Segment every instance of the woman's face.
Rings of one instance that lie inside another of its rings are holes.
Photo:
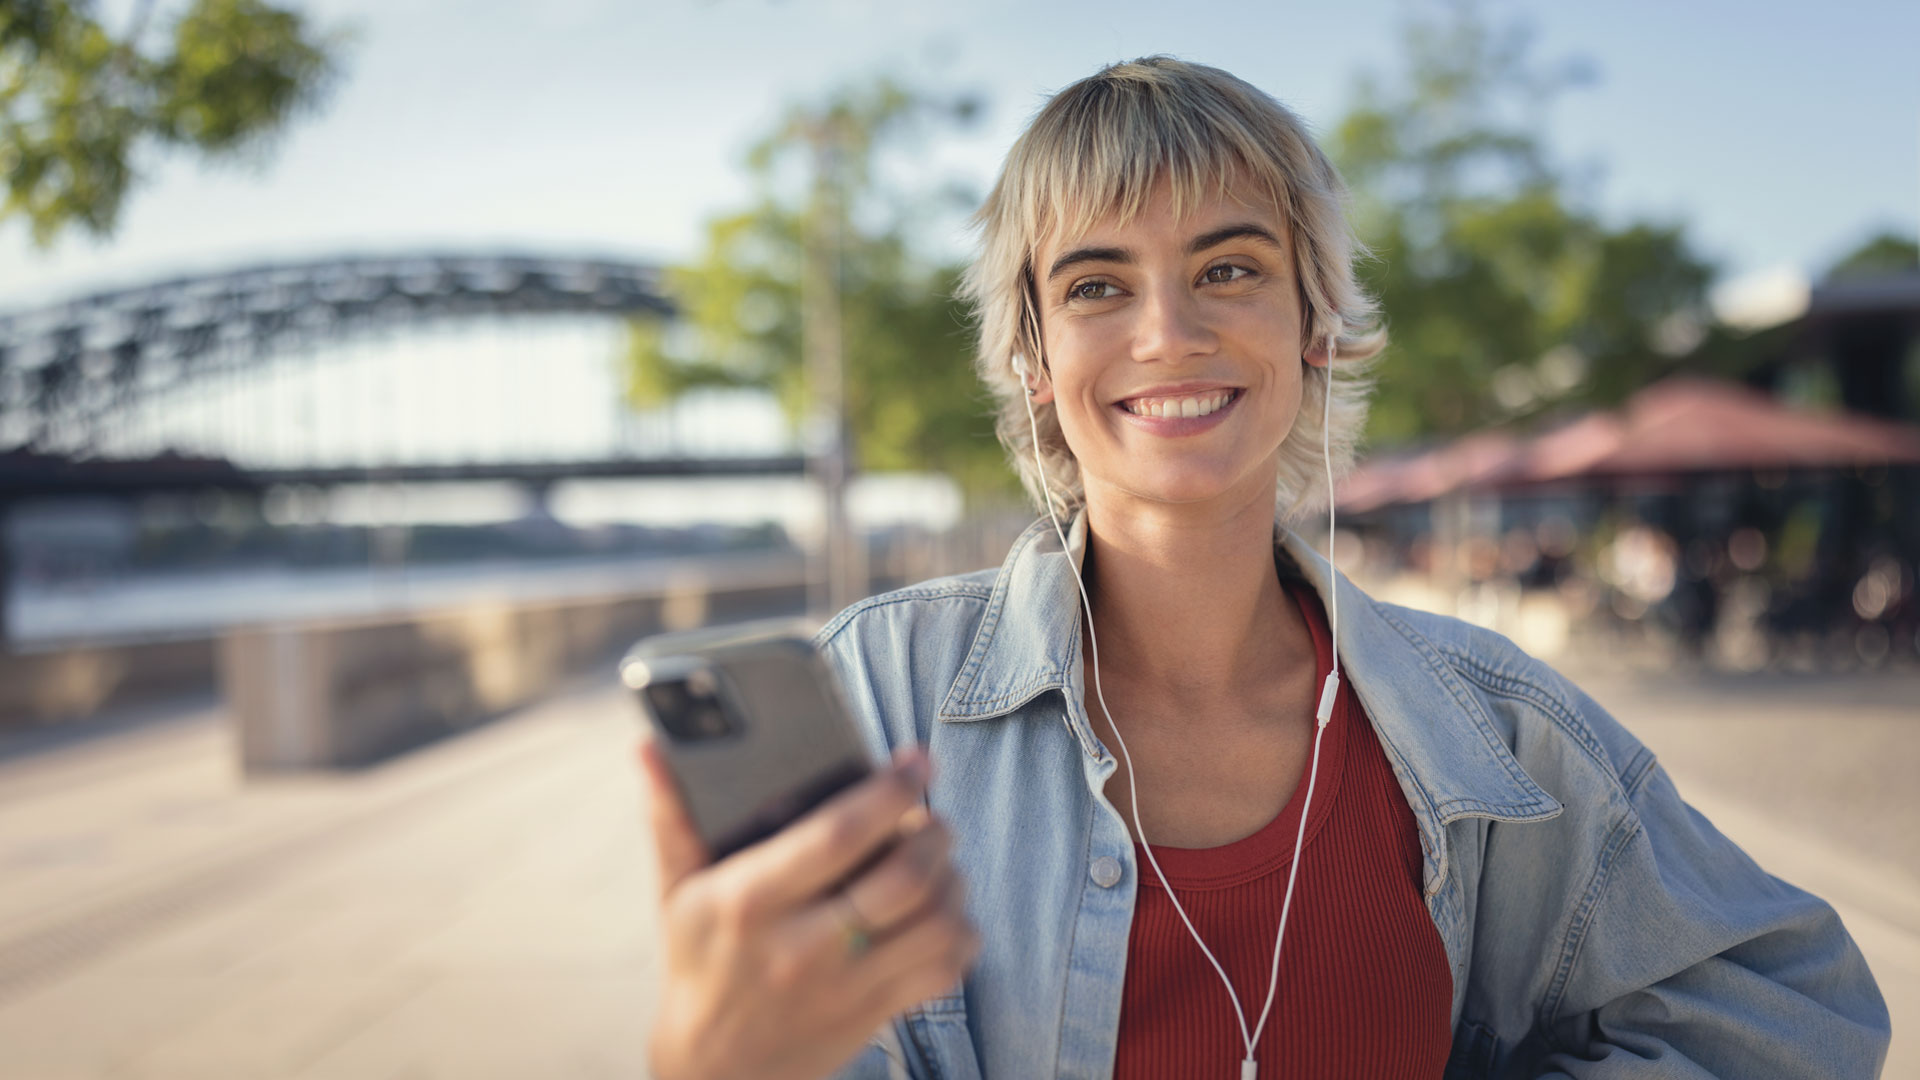
[[[1089,500],[1116,495],[1173,504],[1274,497],[1278,448],[1294,424],[1302,395],[1303,319],[1286,221],[1239,184],[1176,220],[1164,182],[1140,214],[1124,227],[1109,219],[1080,236],[1051,238],[1040,247],[1036,271],[1042,333],[1050,375],[1033,400],[1054,402],[1066,441],[1077,459]],[[1324,345],[1306,354],[1306,362],[1325,364]]]

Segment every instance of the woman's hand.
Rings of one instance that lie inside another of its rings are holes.
[[[964,915],[964,885],[950,861],[948,831],[921,804],[931,763],[919,747],[900,751],[891,766],[841,793],[775,835],[713,865],[691,824],[657,747],[648,741],[640,749],[650,817],[660,861],[665,939],[664,977],[650,1041],[649,1065],[656,1080],[817,1080],[848,1062],[888,1018],[949,988],[961,978],[978,951],[978,936]]]

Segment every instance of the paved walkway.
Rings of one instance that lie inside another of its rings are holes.
[[[503,721],[364,773],[240,784],[219,710],[211,705],[69,745],[0,751],[0,1075],[6,1080],[137,1078],[406,1080],[642,1076],[644,1019],[653,1004],[650,867],[638,818],[630,706],[614,686],[580,686]],[[1896,829],[1860,830],[1855,816],[1920,821],[1914,794],[1853,790],[1914,760],[1920,717],[1899,703],[1920,684],[1890,685],[1886,698],[1832,702],[1832,691],[1811,691],[1817,710],[1781,687],[1686,687],[1600,682],[1595,691],[1660,752],[1692,801],[1771,870],[1834,900],[1883,982],[1900,1033],[1920,1022],[1920,891]],[[1920,1079],[1920,1049],[1897,1038],[1886,1077]],[[1756,799],[1792,762],[1813,792]],[[1749,716],[1739,739],[1728,738],[1726,716]]]
[[[0,1024],[0,1075],[10,1080],[180,1077],[207,1080],[594,1077],[643,1077],[642,1024],[651,1004],[649,882],[630,755],[635,732],[623,698],[610,686],[570,693],[490,727],[356,776],[239,784],[218,714],[210,711],[134,734],[0,765]]]

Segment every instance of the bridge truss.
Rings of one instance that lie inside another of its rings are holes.
[[[334,258],[264,265],[98,293],[35,310],[0,314],[0,450],[74,458],[111,456],[117,427],[137,405],[270,362],[287,353],[402,326],[487,316],[671,314],[656,267],[626,260],[506,255],[402,255]]]

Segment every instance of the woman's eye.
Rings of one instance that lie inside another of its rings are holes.
[[[1087,281],[1075,284],[1069,292],[1069,299],[1084,300],[1102,300],[1110,297],[1112,288],[1111,283],[1100,281]]]
[[[1207,269],[1202,277],[1209,283],[1228,283],[1239,279],[1252,273],[1250,269],[1232,264],[1222,264]]]

